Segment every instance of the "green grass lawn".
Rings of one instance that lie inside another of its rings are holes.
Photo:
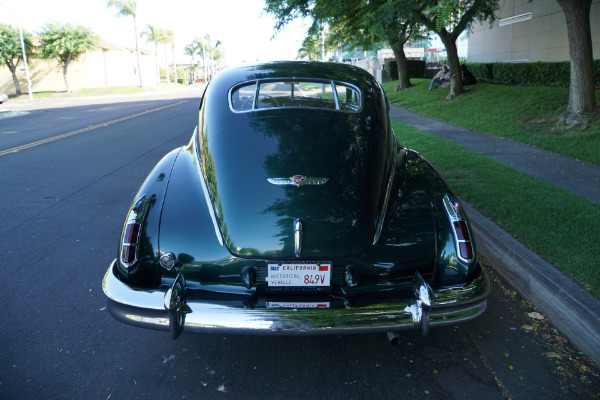
[[[410,79],[415,86],[405,91],[392,93],[392,88],[397,85],[397,81],[383,84],[390,102],[409,108],[414,111],[459,125],[505,137],[543,149],[600,165],[600,118],[596,117],[586,130],[582,131],[577,127],[570,130],[557,129],[556,121],[547,121],[560,115],[568,103],[568,89],[562,88],[508,86],[489,84],[480,84],[469,86],[469,91],[449,103],[444,100],[450,88],[439,88],[428,93],[429,79]],[[600,92],[596,91],[597,102],[600,106]]]
[[[392,124],[400,143],[420,152],[429,159],[445,178],[454,191],[528,247],[561,270],[600,299],[600,205],[530,176],[489,158],[434,135],[417,130],[393,120]]]

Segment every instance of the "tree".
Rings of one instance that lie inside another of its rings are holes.
[[[408,74],[408,68],[406,56],[403,49],[405,43],[412,37],[423,36],[422,30],[412,15],[412,11],[419,3],[415,1],[369,0],[266,0],[265,11],[275,16],[277,21],[274,29],[279,30],[288,22],[297,17],[311,17],[314,21],[309,30],[309,36],[318,30],[321,23],[325,20],[329,25],[331,30],[335,32],[334,36],[337,42],[341,42],[351,46],[371,49],[376,48],[383,42],[388,42],[393,51],[400,79],[396,90],[402,90],[411,86]],[[311,50],[307,45],[314,46],[311,39],[303,44],[303,54]]]
[[[194,41],[184,47],[184,53],[189,56],[191,56],[192,64],[192,72],[191,74],[192,78],[192,82],[196,82],[196,76],[195,69],[196,71],[195,56],[198,51],[198,46],[197,42]]]
[[[11,73],[17,95],[22,93],[16,73],[18,65],[23,58],[23,54],[22,50],[20,37],[18,28],[16,28],[10,25],[0,24],[0,61],[4,63],[9,69]],[[31,35],[23,31],[23,37],[28,58],[31,54],[32,44]],[[27,49],[31,49],[28,52]]]
[[[161,31],[152,25],[148,25],[148,29],[140,34],[140,36],[146,36],[147,40],[153,42],[155,46],[155,59],[156,69],[157,83],[160,84],[160,73],[158,59],[158,43],[162,41]]]
[[[308,58],[308,60],[318,60],[320,52],[320,47],[319,38],[313,35],[309,35],[304,39],[300,48],[298,51],[297,57],[302,58]]]
[[[414,18],[439,36],[446,50],[451,78],[451,88],[446,100],[451,100],[463,92],[460,70],[460,65],[456,43],[460,35],[476,21],[482,22],[488,20],[495,21],[499,0],[419,0],[419,7],[412,12]],[[399,7],[403,0],[395,0]]]
[[[166,51],[169,44],[172,50],[173,62],[174,75],[175,83],[177,83],[178,79],[178,75],[177,66],[175,60],[175,47],[174,32],[170,30],[166,30],[164,31],[164,35],[165,51]],[[167,61],[167,78],[168,76],[168,58]]]
[[[342,18],[337,17],[333,18],[334,27],[339,27],[338,32],[342,32],[346,37],[346,42],[364,48],[378,48],[382,42],[387,42],[392,49],[396,63],[399,79],[398,85],[393,91],[403,90],[412,86],[409,79],[407,58],[403,48],[410,39],[416,40],[429,37],[422,26],[412,16],[411,3],[406,1],[400,6],[396,2],[387,0],[355,0],[342,3],[345,9],[337,13],[346,16]]]
[[[166,74],[166,83],[169,84],[170,82],[169,61],[168,60],[168,49],[169,45],[173,42],[173,32],[169,30],[162,30],[161,33],[161,41],[164,45],[165,52]]]
[[[137,5],[136,0],[108,0],[107,5],[109,7],[114,7],[118,9],[118,16],[132,16],[133,18],[135,38],[136,55],[137,59],[137,67],[140,85],[140,87],[143,87],[143,83],[141,67],[140,62],[140,55],[138,43],[137,16]]]
[[[590,22],[590,11],[592,0],[557,0],[565,15],[567,26],[571,62],[570,67],[570,83],[569,100],[567,108],[559,119],[559,123],[572,126],[580,125],[585,129],[588,124],[590,116],[594,113],[597,107],[595,95],[595,90],[593,56]]]
[[[48,59],[57,59],[63,70],[63,74],[68,94],[71,90],[68,78],[68,67],[74,61],[78,60],[80,56],[89,51],[96,49],[98,38],[90,29],[81,25],[75,26],[68,24],[62,24],[54,23],[45,25],[41,33],[41,57]]]
[[[199,55],[202,56],[203,61],[204,79],[208,80],[209,71],[208,70],[208,63],[210,60],[211,66],[211,76],[213,72],[212,69],[213,62],[222,59],[223,55],[222,51],[218,47],[222,44],[219,40],[213,41],[210,35],[206,34],[203,38],[197,38],[193,41],[196,43]]]

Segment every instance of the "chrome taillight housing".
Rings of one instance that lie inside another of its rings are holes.
[[[128,214],[121,239],[120,254],[120,262],[124,268],[128,268],[134,264],[138,259],[142,227],[148,211],[149,205],[149,199],[143,194],[135,203]]]
[[[475,257],[475,253],[472,239],[466,219],[465,215],[459,203],[450,198],[449,194],[445,194],[443,200],[444,205],[447,214],[450,221],[453,234],[457,257],[463,262],[469,264]]]

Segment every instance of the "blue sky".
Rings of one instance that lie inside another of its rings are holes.
[[[195,38],[208,34],[215,40],[220,40],[223,44],[228,65],[244,62],[289,59],[294,59],[310,24],[305,21],[295,21],[288,26],[272,40],[274,21],[271,17],[263,13],[264,4],[263,0],[170,0],[166,1],[152,0],[137,0],[138,8],[138,30],[145,30],[148,24],[164,29],[172,30],[175,34],[177,63],[188,63],[190,58],[183,55],[183,47]],[[44,24],[54,22],[68,22],[74,24],[81,24],[90,28],[97,34],[114,43],[133,46],[134,42],[133,23],[132,18],[118,17],[116,9],[107,9],[106,0],[0,0],[0,22],[17,25],[19,20],[25,30],[34,33],[40,31]],[[153,44],[146,44],[144,39],[140,39],[140,45],[149,50],[154,50]]]

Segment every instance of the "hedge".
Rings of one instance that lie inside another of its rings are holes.
[[[426,62],[422,60],[407,59],[409,78],[424,78],[426,71]],[[388,77],[392,80],[398,80],[399,78],[395,59],[386,59],[384,62],[384,67]]]
[[[545,62],[523,63],[466,63],[467,67],[476,77],[488,82],[510,85],[535,86],[569,87],[570,77],[570,62]],[[595,86],[600,88],[600,60],[594,60],[595,82]]]

